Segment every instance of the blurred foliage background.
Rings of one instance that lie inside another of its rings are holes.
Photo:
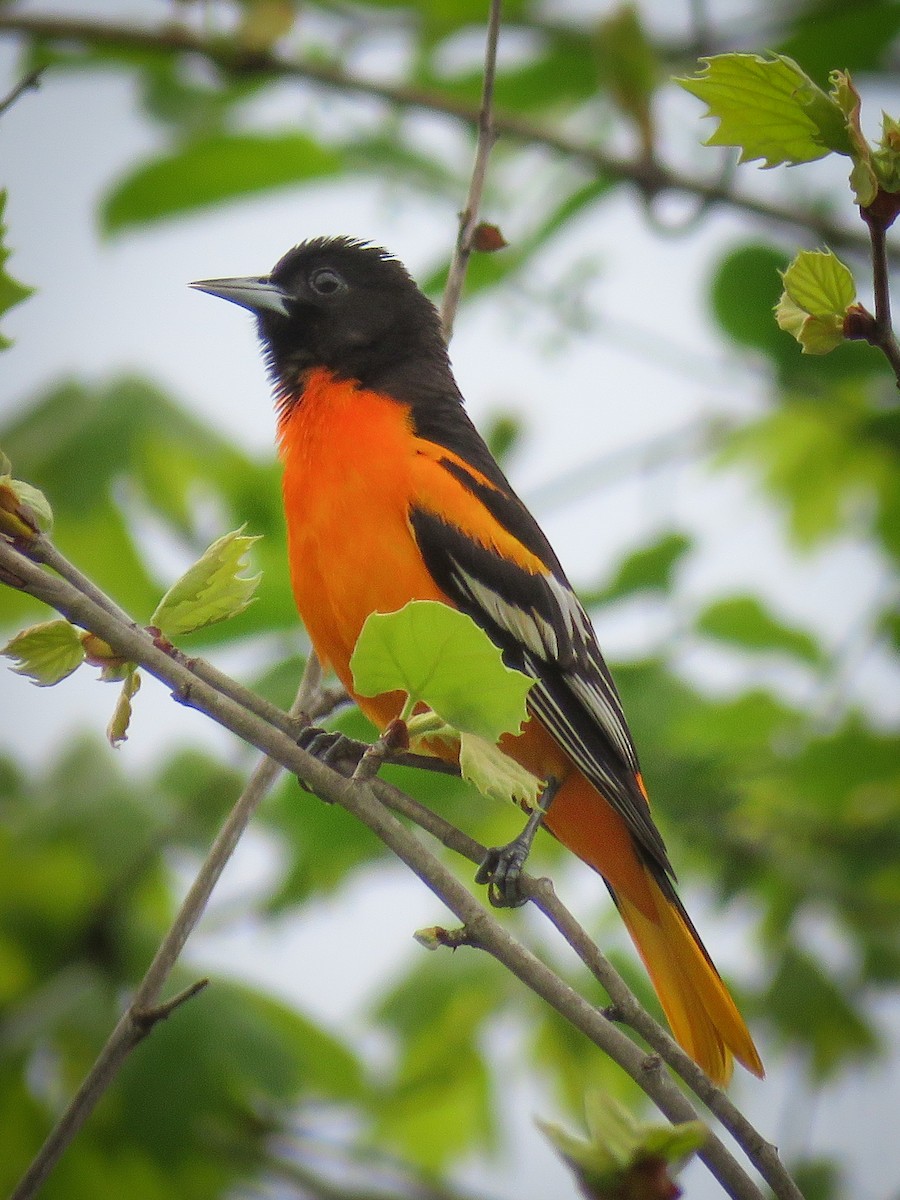
[[[853,1077],[896,1080],[900,965],[900,755],[898,751],[896,559],[900,553],[900,417],[893,378],[875,350],[856,344],[824,358],[805,358],[771,318],[782,269],[798,246],[819,244],[823,220],[850,232],[843,250],[866,294],[865,245],[840,174],[795,174],[782,218],[731,206],[734,234],[703,286],[719,343],[722,388],[750,367],[756,401],[699,415],[685,437],[653,439],[607,465],[640,481],[677,457],[698,472],[742,472],[754,480],[753,502],[777,517],[784,562],[852,544],[878,582],[862,615],[836,637],[813,619],[831,597],[807,597],[812,618],[801,625],[746,586],[696,605],[683,584],[698,549],[696,532],[676,522],[629,546],[581,589],[600,626],[632,610],[665,632],[644,652],[612,664],[641,751],[656,810],[687,890],[732,913],[744,951],[738,991],[783,1102],[780,1119],[756,1092],[767,1135],[788,1145],[809,1199],[897,1194],[898,1181],[854,1161],[843,1144],[809,1149],[816,1107]],[[45,1189],[46,1198],[309,1196],[330,1200],[504,1194],[503,1176],[473,1174],[472,1163],[521,1157],[510,1132],[509,1105],[559,1107],[578,1118],[585,1085],[598,1081],[637,1104],[630,1084],[490,962],[465,953],[410,957],[351,1030],[311,1016],[251,983],[220,978],[143,1044]],[[464,116],[477,109],[485,6],[482,0],[193,2],[132,4],[127,23],[74,2],[42,23],[40,6],[0,3],[0,39],[16,49],[15,74],[45,65],[44,89],[65,75],[127,77],[157,150],[114,181],[98,204],[99,228],[111,238],[147,237],[186,214],[326,181],[394,191],[445,214],[463,201],[473,138]],[[787,52],[824,85],[830,67],[850,68],[867,104],[898,113],[898,5],[888,2],[690,3],[677,23],[661,2],[631,7],[507,0],[496,102],[514,136],[500,136],[491,167],[488,213],[511,241],[508,250],[474,258],[465,293],[470,306],[518,304],[558,243],[617,203],[633,206],[660,240],[691,236],[712,214],[699,197],[673,223],[652,200],[663,167],[767,200],[781,184],[701,148],[701,108],[676,96],[668,77],[693,72],[699,54],[739,49]],[[42,767],[10,752],[0,766],[0,1189],[10,1189],[104,1040],[165,927],[184,882],[240,787],[247,763],[183,744],[139,768],[106,748],[96,727],[53,747]],[[303,646],[284,572],[278,470],[153,380],[135,374],[97,381],[74,374],[33,395],[11,397],[0,440],[18,475],[43,489],[54,505],[58,546],[138,619],[150,613],[167,582],[153,539],[195,555],[215,533],[246,521],[265,582],[250,610],[185,647],[239,665],[243,678],[285,705],[292,700]],[[231,907],[263,929],[303,921],[326,897],[352,906],[361,879],[375,887],[394,870],[370,835],[284,781],[258,818],[270,861],[264,882]],[[455,782],[397,771],[398,782],[488,843],[508,836],[508,815],[484,807]],[[543,291],[555,341],[583,352],[595,333],[580,301],[589,265],[577,264]],[[527,418],[510,407],[487,430],[511,471],[528,434]],[[35,605],[3,589],[0,622],[10,632],[40,616]],[[603,415],[570,433],[578,458],[603,452]],[[585,908],[603,946],[620,936],[598,889]],[[685,667],[685,647],[728,664],[717,687]],[[556,504],[602,484],[602,468],[558,481]],[[650,1006],[655,1003],[628,949],[613,957]],[[539,863],[565,881],[567,868],[546,838]],[[596,990],[547,939],[543,947],[592,996]],[[437,296],[448,264],[435,260],[426,284]],[[10,716],[22,683],[3,678]],[[369,107],[356,119],[347,99],[361,93]],[[666,328],[642,351],[666,353]],[[352,712],[340,724],[366,734]]]

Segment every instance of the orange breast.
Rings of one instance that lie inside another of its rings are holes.
[[[317,370],[312,373],[302,400],[285,411],[279,425],[279,445],[284,467],[283,485],[291,579],[297,607],[320,659],[331,666],[345,685],[350,686],[349,659],[366,617],[373,612],[393,612],[412,599],[447,600],[434,584],[421,559],[407,518],[416,456],[416,441],[411,435],[408,411],[403,405]],[[368,713],[382,725],[395,713],[374,711]],[[396,707],[390,702],[373,708],[389,710]],[[364,702],[364,711],[373,709],[371,702]]]

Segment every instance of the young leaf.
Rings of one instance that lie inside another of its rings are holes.
[[[678,84],[709,105],[707,115],[719,119],[719,126],[705,144],[740,147],[742,162],[763,159],[765,167],[814,161],[832,151],[847,155],[853,154],[843,111],[836,99],[819,88],[792,59],[779,55],[766,58],[754,54],[732,53],[703,59],[704,71],[696,77],[675,79]]]
[[[48,531],[53,526],[53,514],[48,501],[41,491],[29,484],[11,477],[9,459],[3,454],[0,466],[0,531],[10,537],[30,539],[39,531]]]
[[[843,112],[851,145],[854,165],[851,171],[850,180],[857,204],[864,207],[872,203],[878,191],[878,182],[874,168],[872,151],[861,130],[860,117],[861,99],[849,75],[842,71],[832,71],[829,77],[833,96]]]
[[[780,328],[790,333],[800,344],[804,354],[825,354],[844,341],[844,320],[848,309],[855,301],[855,285],[851,271],[828,249],[821,251],[801,251],[782,275],[784,290],[776,308],[776,320]]]
[[[589,1139],[577,1138],[558,1126],[538,1120],[539,1126],[574,1172],[584,1194],[597,1200],[620,1200],[624,1197],[640,1197],[644,1200],[674,1200],[682,1193],[672,1179],[669,1168],[673,1164],[681,1165],[706,1141],[707,1131],[702,1123],[695,1121],[672,1126],[663,1126],[635,1120],[624,1106],[611,1095],[595,1090],[587,1093],[584,1101]]]
[[[141,686],[141,678],[138,671],[133,667],[125,676],[119,696],[107,729],[107,737],[111,745],[115,748],[127,739],[127,733],[132,713],[131,701]]]
[[[248,608],[262,575],[247,576],[240,573],[247,569],[246,554],[260,538],[242,535],[245,525],[225,535],[212,544],[201,557],[167,592],[152,615],[150,623],[169,638],[189,633],[235,616]]]
[[[5,236],[6,229],[3,223],[3,216],[7,195],[6,190],[0,190],[0,316],[32,295],[35,290],[20,283],[7,274],[5,265],[10,253],[5,244]],[[0,350],[7,348],[12,343],[0,334]]]
[[[544,782],[533,775],[493,743],[471,733],[461,733],[459,761],[462,778],[471,783],[486,797],[503,801],[509,800],[518,805],[531,809],[537,804]]]
[[[350,662],[355,690],[366,697],[393,691],[404,691],[413,701],[426,703],[450,726],[495,742],[505,732],[518,732],[527,715],[525,699],[534,681],[504,665],[500,651],[469,617],[436,601],[412,601],[393,614],[370,614],[359,637]]]
[[[59,619],[32,626],[13,637],[0,652],[18,663],[11,669],[28,677],[38,686],[53,686],[68,676],[84,661],[84,651],[78,631],[67,620]]]

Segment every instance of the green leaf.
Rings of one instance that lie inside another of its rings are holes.
[[[665,534],[649,545],[636,550],[623,559],[610,582],[603,587],[581,596],[586,605],[600,604],[645,591],[667,592],[671,587],[674,571],[692,547],[692,539],[685,534],[673,532]]]
[[[5,313],[32,295],[35,290],[18,282],[7,273],[5,265],[10,253],[5,244],[6,227],[3,222],[3,216],[8,192],[0,190],[0,318]],[[0,333],[0,350],[5,349],[12,343]]]
[[[246,554],[260,538],[243,535],[244,525],[216,540],[201,557],[167,592],[152,615],[150,622],[169,638],[189,633],[234,616],[248,608],[262,575],[248,576],[241,574],[247,567]]]
[[[828,0],[814,0],[791,9],[789,19],[781,26],[787,35],[774,49],[803,63],[808,73],[818,80],[825,81],[837,60],[845,70],[861,72],[876,72],[881,68],[889,68],[890,49],[900,28],[900,9],[894,0],[868,0],[864,3],[835,4]]]
[[[587,1140],[572,1135],[559,1126],[539,1120],[538,1125],[573,1170],[584,1194],[597,1200],[619,1200],[627,1196],[668,1196],[677,1194],[668,1169],[669,1164],[682,1165],[708,1138],[708,1130],[701,1122],[695,1121],[672,1125],[661,1125],[638,1121],[613,1095],[594,1089],[585,1095],[585,1110],[589,1136]]]
[[[48,532],[52,529],[54,520],[51,506],[45,495],[37,488],[22,480],[10,479],[0,481],[12,489],[21,503],[26,505],[35,519],[38,529],[44,532]]]
[[[511,801],[530,810],[536,806],[544,783],[501,750],[493,743],[471,733],[463,733],[460,738],[459,763],[462,777],[476,787],[487,798]]]
[[[882,136],[872,158],[877,178],[882,189],[892,193],[900,192],[900,121],[883,112],[882,117]]]
[[[871,1025],[849,1001],[845,984],[829,977],[813,958],[797,948],[787,947],[763,1003],[765,1012],[780,1032],[795,1039],[808,1048],[813,1076],[820,1081],[835,1073],[840,1066],[849,1061],[871,1058],[878,1049],[878,1038]]]
[[[12,477],[10,459],[0,450],[0,531],[10,537],[30,539],[38,531],[48,532],[53,527],[53,513],[47,498],[40,490],[25,482]]]
[[[711,637],[737,645],[749,650],[786,652],[816,665],[822,661],[822,652],[817,642],[811,635],[786,625],[775,618],[755,596],[736,596],[716,602],[699,615],[696,623],[698,631]]]
[[[84,650],[77,629],[66,620],[59,619],[33,626],[19,633],[4,646],[0,653],[18,663],[11,669],[28,677],[38,686],[53,686],[71,674],[84,660]]]
[[[413,702],[424,703],[452,727],[496,742],[503,733],[516,733],[527,718],[525,702],[533,680],[503,664],[501,652],[471,618],[437,601],[411,601],[396,613],[369,615],[350,660],[355,690],[366,697],[402,690]]]
[[[825,354],[844,341],[844,322],[848,308],[855,302],[856,291],[852,273],[829,249],[819,251],[801,251],[782,274],[784,290],[775,311],[778,326],[793,335],[806,354]]]
[[[299,133],[266,136],[253,134],[231,135],[216,133],[190,142],[171,154],[142,165],[121,181],[105,199],[101,209],[101,225],[106,232],[118,232],[129,227],[143,225],[218,204],[225,200],[334,175],[341,167],[341,156]]]
[[[447,987],[447,978],[456,974],[447,965],[428,961],[428,975],[443,980],[444,993],[432,1004],[426,990],[424,997],[426,1021],[418,1018],[400,1027],[402,1052],[395,1078],[381,1088],[374,1114],[378,1137],[399,1146],[407,1157],[432,1171],[444,1165],[454,1156],[490,1143],[495,1133],[496,1120],[487,1068],[482,1051],[484,1021],[495,1003],[497,992],[484,984],[483,977],[475,986]],[[423,1007],[423,991],[419,987],[414,998],[419,1007]]]
[[[782,275],[786,291],[794,302],[810,314],[816,316],[838,315],[842,316],[855,299],[856,292],[852,272],[829,249],[819,251],[801,251]]]
[[[132,713],[131,701],[141,686],[141,678],[137,669],[131,669],[126,675],[112,716],[107,729],[107,737],[112,747],[117,747],[126,739]]]
[[[707,114],[719,120],[719,126],[705,144],[740,147],[740,162],[764,159],[764,167],[813,161],[833,151],[850,156],[852,149],[842,110],[834,98],[819,88],[793,60],[780,55],[765,58],[755,54],[733,53],[703,59],[704,71],[696,77],[676,79],[683,88],[708,104]]]
[[[643,147],[650,148],[653,143],[652,99],[660,74],[659,62],[635,4],[625,2],[607,18],[598,24],[595,35],[595,44],[605,80],[616,102],[623,111],[632,118],[641,134]]]
[[[850,77],[845,71],[833,71],[829,76],[833,96],[843,112],[852,149],[853,165],[850,180],[856,202],[859,206],[864,207],[872,203],[877,195],[879,181],[876,173],[872,150],[862,132],[860,120],[861,110],[861,98]]]

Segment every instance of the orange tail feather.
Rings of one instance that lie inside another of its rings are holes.
[[[649,918],[624,895],[616,895],[620,913],[644,962],[676,1040],[717,1084],[724,1085],[731,1079],[734,1057],[756,1076],[763,1077],[764,1069],[748,1029],[725,985],[708,956],[692,925],[683,910],[666,897],[657,883],[648,875],[648,881],[656,908],[656,919]]]
[[[746,1025],[681,904],[675,899],[668,897],[639,858],[623,821],[580,773],[572,773],[555,797],[544,823],[559,840],[603,876],[613,894],[625,924],[645,964],[676,1040],[717,1084],[725,1084],[731,1078],[734,1057],[756,1076],[763,1077],[763,1066]]]

